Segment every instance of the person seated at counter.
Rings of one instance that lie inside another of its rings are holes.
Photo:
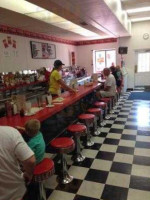
[[[62,66],[65,65],[61,62],[63,61],[57,60],[54,63],[54,67],[50,75],[49,88],[49,92],[50,92],[52,96],[59,96],[59,95],[61,92],[61,88],[64,88],[62,89],[67,90],[72,93],[75,93],[75,90],[74,90],[65,84],[65,83],[62,79],[60,72],[62,70]]]
[[[97,98],[99,98],[99,99],[103,97],[108,97],[115,96],[116,92],[116,81],[114,77],[111,73],[111,72],[109,68],[104,68],[103,73],[106,78],[106,80],[104,84],[104,90],[101,90],[96,93]]]
[[[36,119],[32,119],[28,121],[27,121],[25,125],[25,129],[24,127],[16,127],[18,130],[23,131],[25,136],[25,140],[30,148],[31,148],[35,155],[36,160],[36,164],[40,163],[43,160],[45,152],[45,141],[44,141],[42,133],[40,131],[40,121]]]
[[[33,151],[31,150],[23,139],[20,133],[15,129],[11,127],[7,126],[0,126],[0,199],[3,200],[21,200],[23,197],[26,191],[26,183],[28,183],[32,180],[33,172],[35,165],[35,157]],[[23,167],[24,171],[23,173],[20,168],[20,163]]]

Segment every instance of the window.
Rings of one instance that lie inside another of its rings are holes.
[[[149,72],[150,70],[150,52],[144,52],[142,53],[138,53],[138,65],[137,72]]]
[[[116,51],[114,50],[103,50],[99,51],[93,51],[93,59],[94,63],[92,64],[94,64],[93,71],[94,73],[98,73],[102,71],[104,71],[102,70],[106,67],[109,67],[113,65],[116,65]]]

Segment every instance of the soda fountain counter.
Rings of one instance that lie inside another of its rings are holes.
[[[36,119],[40,120],[41,124],[41,130],[43,134],[45,140],[48,145],[49,141],[58,136],[65,131],[66,127],[70,124],[77,120],[78,115],[86,111],[86,109],[92,105],[95,97],[95,90],[100,89],[101,85],[102,84],[94,83],[93,84],[85,86],[86,85],[78,86],[78,92],[75,94],[71,94],[68,92],[64,92],[61,97],[62,97],[63,101],[61,102],[53,102],[54,107],[44,107],[34,114],[30,116],[26,116],[22,117],[18,114],[8,117],[5,116],[0,118],[0,125],[3,126],[10,126],[14,127],[19,126],[24,126],[27,120],[35,118]]]

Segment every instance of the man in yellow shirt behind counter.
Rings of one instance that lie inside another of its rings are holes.
[[[62,70],[62,66],[65,65],[61,62],[63,61],[57,60],[54,62],[54,67],[50,75],[49,88],[49,92],[50,92],[52,96],[57,96],[58,94],[58,97],[61,92],[61,88],[62,88],[69,91],[70,92],[75,93],[75,90],[74,90],[65,84],[65,82],[63,81],[61,76],[59,72]]]

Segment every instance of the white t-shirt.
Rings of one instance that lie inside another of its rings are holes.
[[[23,139],[20,133],[15,129],[11,127],[7,126],[0,126],[0,200],[21,200],[24,195],[26,190],[25,183],[23,178],[23,174],[20,169],[18,160],[20,161],[24,161],[31,157],[34,153],[33,152],[28,146]]]
[[[105,87],[109,86],[110,88],[108,92],[111,94],[113,95],[111,96],[114,96],[116,92],[116,81],[113,75],[111,73],[106,79],[104,86]]]

